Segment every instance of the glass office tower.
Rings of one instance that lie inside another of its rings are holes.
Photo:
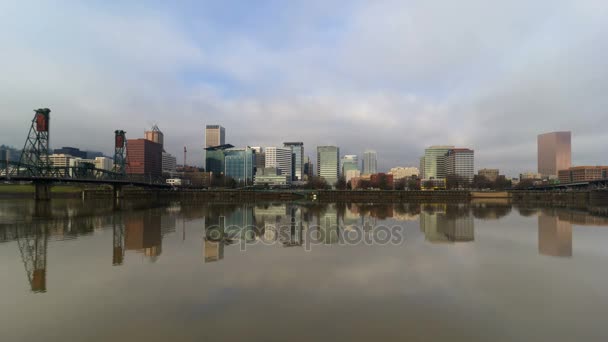
[[[224,151],[225,157],[224,163],[225,167],[225,175],[232,178],[238,182],[243,182],[246,184],[253,184],[253,179],[255,164],[255,156],[254,152],[251,148],[247,147],[245,148],[232,148]]]

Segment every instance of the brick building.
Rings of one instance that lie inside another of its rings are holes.
[[[150,178],[154,179],[162,176],[162,145],[146,139],[129,139],[127,142],[127,173],[130,175],[140,175],[146,179]]]
[[[558,176],[560,183],[567,183],[589,181],[608,178],[608,166],[579,166],[575,167],[571,167],[567,169],[558,171]]]

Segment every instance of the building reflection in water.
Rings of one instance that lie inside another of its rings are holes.
[[[17,234],[17,241],[21,255],[26,271],[30,285],[31,291],[36,292],[46,292],[47,250],[49,233],[45,223],[34,223],[29,229],[23,230],[24,234]]]
[[[467,206],[461,205],[433,204],[423,204],[420,216],[420,229],[425,235],[425,239],[432,243],[442,243],[465,242],[474,241],[474,219]]]
[[[155,262],[162,252],[162,248],[161,213],[157,210],[148,210],[141,212],[135,212],[124,219],[125,229],[125,250],[141,252],[153,262]]]
[[[237,206],[227,207],[214,207],[210,212],[205,219],[204,229],[205,233],[203,245],[203,258],[205,263],[220,261],[224,258],[224,246],[236,243],[237,241],[250,242],[254,241],[257,234],[257,229],[253,206],[249,204],[242,204]]]
[[[545,213],[541,213],[538,217],[538,250],[541,255],[544,255],[558,257],[572,257],[573,253],[572,242],[572,223],[560,219],[557,215]]]
[[[210,217],[205,220],[205,233],[203,245],[203,258],[205,263],[221,261],[224,257],[224,246],[226,242],[225,231],[226,220],[225,216],[219,216],[215,217]]]
[[[214,262],[221,261],[224,257],[224,243],[221,241],[213,241],[205,238],[204,243],[204,263]]]
[[[287,225],[282,225],[279,232],[279,239],[284,247],[298,247],[303,245],[304,228],[302,220],[302,208],[299,206],[291,205],[287,207],[288,213],[288,220],[289,220]]]

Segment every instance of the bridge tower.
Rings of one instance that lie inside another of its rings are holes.
[[[115,130],[115,142],[114,165],[114,172],[118,173],[122,175],[126,175],[126,163],[127,155],[126,157],[127,152],[126,147],[126,132],[122,130]]]
[[[18,245],[32,291],[35,292],[46,292],[46,279],[48,230],[42,224],[35,224],[31,231],[25,232],[24,236],[17,236]]]
[[[30,130],[23,148],[19,163],[22,166],[27,166],[32,176],[43,176],[50,172],[50,168],[51,164],[49,158],[49,135],[50,113],[50,109],[46,108],[36,109]]]
[[[113,266],[118,266],[123,264],[125,250],[124,241],[124,225],[120,222],[116,222],[117,218],[114,216],[113,229],[113,263],[112,261]]]

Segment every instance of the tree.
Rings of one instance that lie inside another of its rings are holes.
[[[225,182],[224,175],[222,174],[218,174],[214,173],[210,181],[210,185],[213,187],[221,187],[225,185],[224,182]]]
[[[337,190],[346,190],[347,188],[347,184],[345,179],[344,176],[340,176],[337,181],[334,185]]]
[[[527,189],[533,187],[534,185],[535,180],[531,179],[521,179],[517,186],[518,189]]]
[[[494,183],[494,189],[498,190],[502,190],[507,189],[512,187],[512,183],[511,180],[507,179],[506,178],[504,175],[499,175]]]
[[[364,179],[363,179],[359,181],[359,185],[358,188],[361,189],[368,189],[371,187],[371,183],[370,180]]]
[[[395,181],[394,182],[394,189],[397,190],[404,190],[407,186],[407,180],[406,178],[402,178]]]
[[[492,182],[488,180],[485,176],[481,175],[475,175],[473,179],[473,188],[478,189],[483,189],[492,188]]]
[[[380,174],[379,176],[378,187],[379,189],[384,190],[390,190],[390,186],[388,180],[388,176],[385,174]]]
[[[316,176],[314,177],[309,177],[308,182],[307,180],[306,188],[311,189],[315,189],[320,190],[329,188],[329,186],[325,179],[321,177]]]
[[[422,187],[427,190],[432,189],[430,190],[434,189],[434,184],[433,180],[426,180],[422,183]]]
[[[407,180],[407,189],[410,190],[420,190],[420,184],[419,179],[416,178],[418,177],[412,176],[411,178]]]
[[[236,180],[234,178],[227,176],[229,177],[225,177],[225,186],[232,189],[236,188],[238,184]]]

